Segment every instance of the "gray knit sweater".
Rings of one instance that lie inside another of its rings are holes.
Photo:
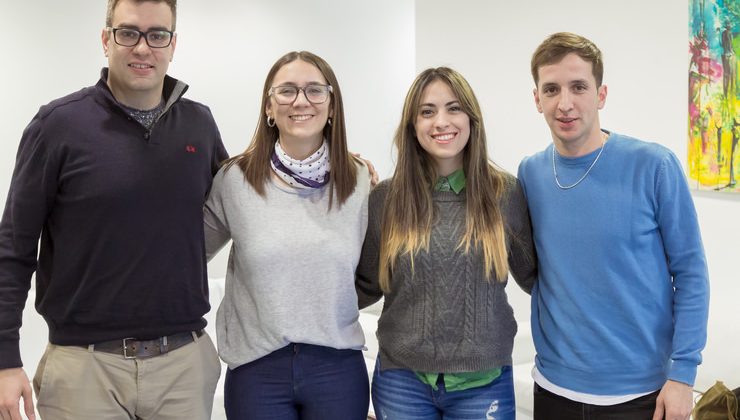
[[[260,197],[245,179],[241,170],[236,165],[218,172],[205,207],[205,235],[208,260],[231,239],[232,245],[227,269],[225,296],[218,310],[216,323],[219,355],[232,369],[262,357],[293,342],[319,345],[341,349],[361,349],[364,345],[364,336],[358,320],[359,315],[354,285],[354,275],[367,225],[367,208],[369,189],[368,169],[358,165],[356,189],[340,208],[335,198],[331,211],[328,211],[328,186],[317,189],[296,189],[271,181],[266,184],[266,197]]]
[[[513,341],[517,326],[505,292],[506,282],[486,280],[482,255],[475,249],[468,254],[456,249],[465,230],[465,191],[458,195],[452,192],[433,192],[436,213],[430,239],[429,251],[417,254],[414,261],[415,275],[411,275],[409,256],[399,257],[391,279],[391,291],[386,296],[377,331],[381,369],[404,368],[418,371],[447,373],[480,371],[511,364]],[[509,176],[508,191],[500,202],[505,223],[508,245],[510,270],[520,287],[529,293],[536,279],[536,258],[534,254],[528,210],[521,188],[514,178]],[[356,285],[361,309],[382,297],[378,282],[378,257],[380,228],[383,208],[389,184],[387,180],[378,185],[370,195],[368,229],[357,274]]]

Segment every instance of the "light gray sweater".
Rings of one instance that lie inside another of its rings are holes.
[[[332,210],[328,210],[329,188],[311,189],[294,189],[273,180],[267,183],[265,197],[258,195],[237,166],[219,170],[204,209],[206,251],[209,261],[231,238],[232,244],[227,268],[225,296],[218,310],[216,324],[219,354],[231,369],[260,358],[291,343],[304,343],[343,349],[361,349],[364,345],[364,336],[360,325],[354,278],[367,226],[367,207],[370,184],[367,169],[358,164],[356,189],[341,207],[333,200]]]

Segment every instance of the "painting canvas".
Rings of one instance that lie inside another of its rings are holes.
[[[738,145],[740,137],[740,101],[738,87],[738,56],[740,52],[740,0],[689,0],[689,128],[688,175],[693,184],[700,189],[733,192],[740,192],[740,151]]]

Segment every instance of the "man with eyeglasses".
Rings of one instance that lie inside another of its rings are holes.
[[[35,418],[29,381],[21,366],[18,332],[32,273],[36,272],[36,307],[48,323],[50,341],[33,381],[43,419],[209,419],[220,366],[213,343],[203,331],[209,306],[203,237],[202,206],[220,161],[228,157],[208,107],[182,97],[188,86],[166,75],[176,44],[176,0],[110,0],[101,42],[110,67],[104,69],[97,84],[43,106],[23,133],[0,230],[0,420],[20,419],[20,399],[29,418]]]

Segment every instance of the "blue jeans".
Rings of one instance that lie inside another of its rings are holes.
[[[227,371],[225,379],[225,410],[227,418],[242,420],[252,419],[311,420],[339,419],[346,420],[366,420],[369,406],[369,388],[367,372],[362,352],[358,350],[339,350],[327,347],[304,344],[291,344],[257,360]]]
[[[380,361],[378,357],[372,383],[372,400],[376,415],[379,420],[515,420],[515,399],[511,366],[503,366],[501,376],[486,386],[451,392],[446,392],[443,381],[438,382],[437,392],[431,386],[421,382],[414,372],[406,369],[398,369],[380,370]]]

